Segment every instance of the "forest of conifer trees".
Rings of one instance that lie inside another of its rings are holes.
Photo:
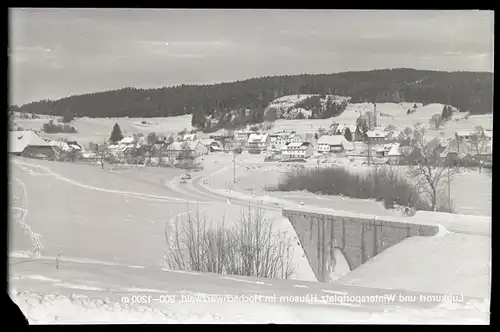
[[[241,120],[247,123],[255,123],[262,122],[265,107],[273,100],[282,96],[294,94],[333,94],[352,97],[351,102],[399,102],[403,101],[427,103],[440,103],[452,105],[463,112],[468,111],[472,114],[492,113],[493,95],[493,74],[484,72],[444,72],[407,69],[390,69],[359,72],[348,72],[333,74],[281,76],[255,78],[242,81],[209,85],[184,85],[155,89],[141,89],[129,88],[67,97],[54,101],[44,100],[19,106],[10,106],[10,110],[60,116],[71,112],[77,117],[162,117],[192,114],[192,124],[202,130],[205,126],[205,118],[210,115],[223,120],[228,113],[250,110],[250,114]]]

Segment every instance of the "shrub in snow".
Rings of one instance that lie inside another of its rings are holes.
[[[292,266],[293,248],[292,241],[283,233],[279,233],[273,230],[272,223],[265,218],[260,209],[253,210],[249,207],[248,212],[242,214],[234,227],[226,229],[223,218],[221,223],[215,225],[207,221],[206,217],[201,215],[198,208],[193,216],[189,211],[186,218],[177,219],[169,225],[165,233],[168,249],[165,255],[165,262],[169,268],[180,270],[187,270],[280,279],[288,279],[294,271]]]
[[[365,175],[355,174],[341,167],[329,168],[312,169],[289,173],[285,179],[276,186],[266,188],[266,190],[273,191],[291,191],[304,190],[314,193],[319,191],[326,195],[332,195],[363,199],[376,199],[382,201],[388,206],[393,206],[395,203],[402,206],[413,206],[418,210],[430,210],[430,206],[427,201],[423,200],[414,186],[399,175],[393,167],[390,166],[374,167],[374,168]]]

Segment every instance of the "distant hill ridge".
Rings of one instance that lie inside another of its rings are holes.
[[[192,114],[192,125],[202,129],[207,129],[212,126],[220,127],[262,122],[269,104],[280,97],[291,95],[319,95],[315,102],[319,102],[329,95],[350,98],[350,103],[369,102],[403,102],[440,103],[453,105],[463,112],[468,111],[472,114],[482,114],[491,113],[493,108],[493,74],[485,72],[448,72],[407,69],[385,69],[379,70],[324,74],[262,77],[233,82],[207,85],[183,85],[154,89],[142,89],[128,88],[67,97],[54,101],[44,100],[19,106],[10,106],[10,110],[58,116],[71,112],[80,117],[162,117]],[[334,109],[330,112],[319,112],[317,117],[334,116],[342,109]],[[345,104],[344,98],[340,104]]]

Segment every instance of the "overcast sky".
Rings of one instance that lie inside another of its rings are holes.
[[[403,67],[410,68],[455,71],[493,71],[493,12],[477,11],[312,11],[286,10],[175,10],[113,9],[15,9],[10,11],[10,71],[11,103],[19,104],[47,98],[55,99],[71,95],[126,87],[151,88],[181,84],[205,84],[264,76],[307,73],[331,73],[345,71]]]

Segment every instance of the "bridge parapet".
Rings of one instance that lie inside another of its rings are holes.
[[[339,250],[344,256],[351,271],[386,249],[395,245],[407,238],[413,236],[432,236],[437,234],[440,229],[439,225],[426,222],[419,222],[411,218],[381,217],[375,217],[367,215],[359,215],[346,212],[332,211],[321,213],[301,208],[300,210],[283,209],[282,215],[289,219],[297,234],[312,268],[319,282],[327,282],[331,267],[335,267],[335,250]]]

